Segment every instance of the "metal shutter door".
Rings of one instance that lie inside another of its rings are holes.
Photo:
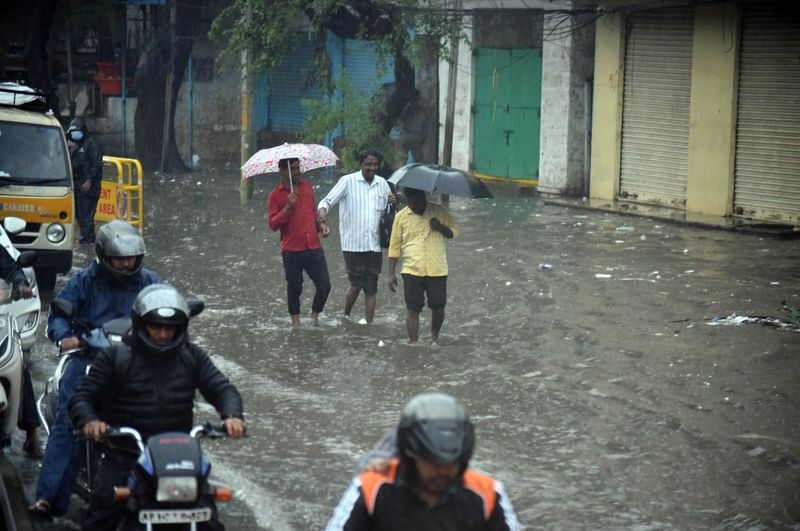
[[[800,11],[797,6],[785,3],[747,4],[744,10],[741,45],[734,192],[734,212],[756,218],[800,222]]]
[[[346,39],[344,45],[344,65],[348,78],[354,88],[362,92],[367,99],[375,95],[384,83],[392,83],[394,79],[393,63],[392,59],[387,59],[383,76],[378,78],[378,54],[375,43],[369,41]]]
[[[301,131],[307,110],[300,102],[301,98],[310,99],[318,99],[322,96],[319,87],[304,88],[313,59],[314,53],[314,44],[308,37],[306,33],[299,33],[294,46],[291,51],[285,54],[283,62],[270,73],[268,80],[268,99],[269,127],[271,131],[295,133]]]
[[[631,15],[625,59],[620,180],[620,197],[684,208],[686,200],[686,184],[687,180],[692,48],[694,20],[694,10],[675,10]]]

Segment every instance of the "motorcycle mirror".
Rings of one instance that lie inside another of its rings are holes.
[[[17,264],[22,267],[30,267],[34,265],[38,259],[38,253],[35,251],[23,251],[19,256],[17,260]]]
[[[7,233],[12,234],[17,234],[23,231],[26,227],[26,223],[23,219],[15,217],[6,217],[3,222],[3,226]]]
[[[204,309],[204,301],[197,299],[190,299],[186,301],[189,309],[189,317],[194,317],[200,314]]]
[[[62,299],[57,298],[52,301],[50,306],[51,312],[60,317],[67,319],[71,319],[74,313],[74,309],[72,305],[69,301]]]

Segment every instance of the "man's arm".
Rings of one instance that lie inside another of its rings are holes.
[[[241,396],[235,386],[218,370],[205,351],[196,345],[192,344],[189,349],[197,364],[197,387],[204,398],[213,405],[223,419],[232,418],[244,419]]]
[[[90,169],[88,174],[88,178],[99,182],[102,178],[103,160],[102,150],[99,144],[95,139],[90,137],[88,141],[90,153],[89,152]]]
[[[397,284],[396,269],[399,259],[402,253],[402,229],[400,228],[401,218],[399,214],[394,218],[388,251],[388,286],[392,293],[396,291]]]
[[[99,417],[99,408],[101,404],[108,400],[111,390],[116,384],[113,372],[114,364],[113,349],[104,349],[93,360],[89,370],[75,394],[69,402],[69,416],[73,426],[83,431],[86,436],[97,441],[105,431],[106,427]],[[87,429],[92,432],[87,434]]]
[[[487,531],[521,531],[521,527],[502,484],[495,479],[496,503],[486,527]]]
[[[277,231],[287,222],[294,205],[289,203],[290,201],[279,196],[280,195],[272,191],[268,198],[268,222],[269,226],[272,231]]]
[[[430,219],[430,223],[431,229],[439,232],[447,239],[453,239],[457,237],[459,232],[458,227],[449,213],[444,207],[439,206],[436,210],[436,216]]]
[[[0,252],[0,277],[7,283],[12,286],[14,291],[18,291],[19,295],[23,298],[28,298],[32,296],[32,291],[28,283],[25,275],[21,268],[17,267],[16,261],[4,246]]]
[[[366,531],[370,528],[369,523],[369,515],[366,508],[366,504],[360,486],[358,479],[354,479],[340,500],[331,518],[327,524],[324,531]]]
[[[68,320],[56,315],[52,310],[49,314],[46,331],[49,338],[53,343],[57,344],[64,338],[76,337]],[[85,296],[81,287],[81,283],[83,278],[83,273],[78,273],[70,279],[66,286],[59,292],[56,298],[62,299],[71,303],[77,313],[80,309]]]
[[[317,209],[317,219],[322,222],[325,222],[328,211],[342,199],[346,194],[346,178],[340,178],[334,186],[325,197],[320,202]]]

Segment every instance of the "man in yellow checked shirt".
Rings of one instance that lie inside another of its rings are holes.
[[[396,267],[401,255],[403,259],[402,271],[404,294],[407,309],[406,324],[410,343],[418,341],[419,323],[419,316],[427,296],[428,305],[432,310],[431,326],[432,338],[436,341],[445,318],[446,290],[448,270],[444,240],[458,237],[458,228],[444,206],[427,202],[426,192],[411,188],[405,188],[404,192],[408,203],[407,207],[397,213],[393,225],[388,253],[388,286],[391,291],[396,291],[397,284]]]

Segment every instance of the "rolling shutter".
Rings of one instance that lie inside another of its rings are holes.
[[[381,77],[378,77],[378,54],[375,43],[370,41],[347,39],[344,44],[344,65],[346,74],[353,86],[362,92],[367,99],[375,95],[384,83],[392,83],[394,80],[393,61],[388,59]]]
[[[741,42],[734,190],[734,212],[754,218],[787,221],[797,223],[800,219],[800,103],[800,10],[795,3],[771,3],[745,4]]]
[[[626,47],[624,83],[620,180],[620,197],[681,208],[685,208],[688,167],[688,153],[692,52],[694,13],[692,9],[676,9],[631,15]]]
[[[283,62],[270,73],[268,80],[268,122],[270,130],[276,132],[288,132],[292,133],[301,131],[307,110],[301,103],[301,99],[317,99],[321,97],[321,90],[317,87],[305,87],[314,54],[314,44],[305,33],[300,33],[292,50],[285,54]]]

